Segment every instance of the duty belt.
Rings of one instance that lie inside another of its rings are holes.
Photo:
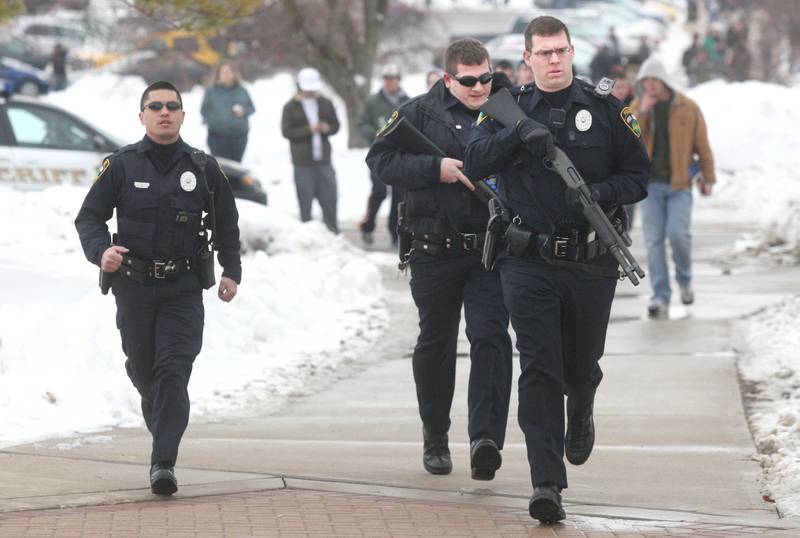
[[[447,249],[480,251],[483,247],[486,235],[484,231],[477,233],[449,233],[444,235],[421,233],[413,233],[413,239],[422,243],[428,243],[441,246]]]
[[[585,240],[578,239],[576,235],[569,234],[563,235],[555,234],[551,236],[540,234],[538,237],[540,247],[544,244],[546,253],[553,259],[560,259],[569,261],[580,262],[591,260],[605,253],[606,249],[596,237],[593,230]]]
[[[122,265],[119,270],[126,276],[139,283],[143,283],[155,280],[166,280],[174,278],[183,272],[191,271],[193,266],[193,258],[157,259],[142,259],[124,253]]]

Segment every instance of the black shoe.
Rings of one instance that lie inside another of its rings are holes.
[[[151,466],[150,477],[151,489],[152,493],[162,495],[171,495],[176,492],[178,488],[173,466],[165,463],[157,463]]]
[[[539,520],[540,523],[545,524],[554,523],[563,520],[566,516],[565,511],[563,510],[560,492],[560,488],[551,483],[547,483],[534,488],[533,495],[529,504],[529,513],[532,518]]]
[[[495,442],[489,438],[480,438],[471,442],[471,475],[473,480],[492,480],[495,475],[495,471],[501,467],[502,459],[500,452]]]
[[[452,470],[452,464],[450,452],[448,446],[448,437],[447,433],[435,434],[430,433],[423,428],[424,445],[423,450],[423,463],[424,467],[429,473],[438,475],[449,474]]]
[[[367,231],[362,231],[364,230],[361,231],[362,241],[367,245],[371,245],[374,243],[374,239],[373,232]]]
[[[565,441],[565,454],[568,461],[574,465],[581,465],[587,461],[592,451],[595,438],[595,430],[593,420],[593,402],[586,406],[578,407],[572,404],[570,398],[568,398],[567,405],[568,423]]]

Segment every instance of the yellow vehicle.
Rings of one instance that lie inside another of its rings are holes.
[[[151,37],[143,47],[162,51],[166,50],[180,52],[202,65],[209,67],[217,66],[223,57],[232,55],[233,51],[230,43],[226,49],[223,39],[206,36],[200,33],[183,30],[171,30],[173,31],[160,32]]]

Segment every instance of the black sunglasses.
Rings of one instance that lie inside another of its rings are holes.
[[[479,82],[484,85],[485,85],[492,81],[493,77],[493,72],[489,71],[477,77],[473,76],[467,76],[459,77],[455,75],[451,75],[454,80],[458,81],[462,85],[466,87],[473,87]]]
[[[144,107],[154,111],[161,111],[165,105],[168,111],[177,111],[182,109],[182,104],[177,101],[168,101],[167,103],[157,102],[153,102],[149,103]]]

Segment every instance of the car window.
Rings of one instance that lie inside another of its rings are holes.
[[[54,149],[67,149],[91,151],[95,150],[93,134],[71,118],[57,111],[43,108],[22,106],[12,104],[7,107],[7,115],[12,132],[18,145],[33,146]]]

